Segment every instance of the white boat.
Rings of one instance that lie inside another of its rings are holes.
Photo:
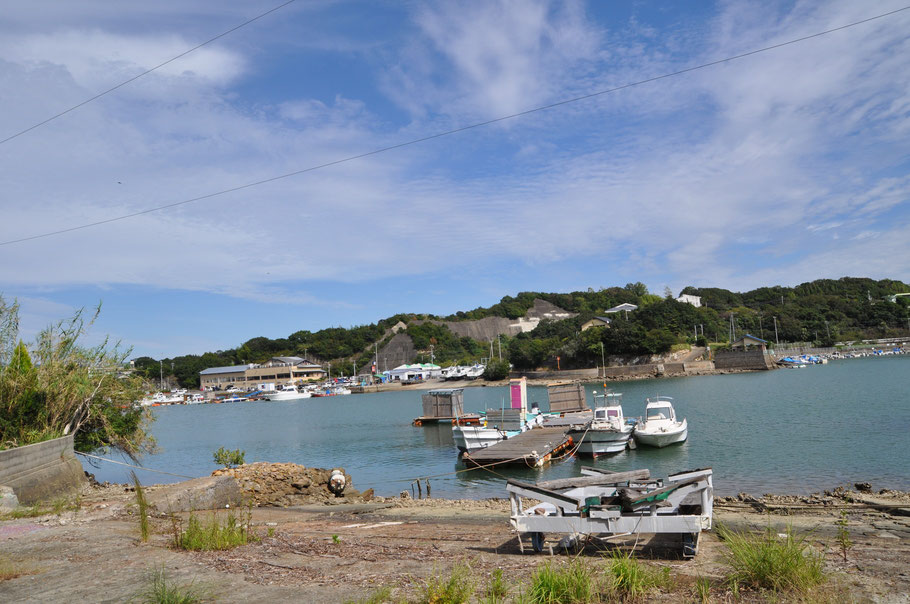
[[[481,364],[476,364],[467,369],[464,375],[464,379],[473,380],[480,378],[483,374],[485,370],[486,366]]]
[[[595,390],[593,417],[590,422],[581,427],[571,430],[569,434],[577,444],[577,453],[595,457],[604,454],[621,452],[627,447],[635,425],[634,419],[627,421],[623,413],[621,403],[622,393],[606,393],[598,395]]]
[[[263,395],[263,398],[269,401],[283,401],[309,398],[313,395],[308,390],[298,389],[294,384],[287,384],[277,390],[269,392]]]
[[[526,421],[519,430],[502,430],[494,423],[495,419],[486,417],[481,425],[453,425],[453,437],[456,447],[462,452],[470,452],[484,448],[520,434],[526,431],[542,425],[543,415],[528,412]]]
[[[635,428],[634,437],[636,443],[654,447],[663,447],[671,444],[684,442],[687,438],[687,419],[678,422],[672,402],[672,398],[659,396],[646,399],[646,416],[644,422]]]
[[[167,394],[160,392],[155,393],[155,394],[140,400],[139,404],[143,406],[158,406],[184,403],[184,397],[181,395],[177,395],[173,393]]]
[[[319,397],[323,397],[344,395],[348,395],[352,393],[352,391],[342,385],[328,385],[312,393],[312,396]]]

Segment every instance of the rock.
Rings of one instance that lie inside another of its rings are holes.
[[[361,494],[363,501],[369,501],[373,499],[374,495],[374,491],[371,487]]]
[[[147,492],[146,497],[149,504],[161,512],[184,512],[198,510],[224,509],[226,506],[241,507],[246,504],[246,499],[239,483],[234,477],[227,475],[216,476],[199,478],[164,486],[152,491]]]
[[[401,491],[399,497],[404,500],[411,499],[411,494],[407,491]]]
[[[872,488],[871,484],[867,482],[860,483],[855,483],[854,487],[855,487],[857,491],[864,492],[871,492]]]
[[[0,513],[11,511],[20,505],[18,499],[12,488],[7,486],[0,486]]]

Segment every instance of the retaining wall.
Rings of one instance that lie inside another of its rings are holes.
[[[771,369],[775,366],[769,355],[766,355],[759,347],[752,350],[720,350],[715,352],[714,359],[714,365],[717,370],[762,370]]]
[[[77,492],[85,479],[83,468],[75,456],[73,445],[73,435],[7,450],[0,451],[0,485],[12,487],[21,505],[31,505],[40,501],[59,497]]]

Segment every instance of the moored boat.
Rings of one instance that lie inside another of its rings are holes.
[[[283,401],[309,398],[313,395],[308,390],[300,389],[296,386],[292,384],[287,384],[277,390],[265,393],[262,397],[269,401]]]
[[[622,393],[605,393],[598,395],[595,391],[593,417],[586,425],[570,430],[569,435],[578,443],[576,453],[595,457],[599,455],[620,452],[627,447],[634,428],[635,422],[625,418],[621,404]]]
[[[673,404],[673,398],[659,396],[646,399],[646,416],[644,422],[635,428],[634,437],[636,443],[654,447],[663,447],[671,444],[680,443],[687,439],[687,419],[678,422]]]

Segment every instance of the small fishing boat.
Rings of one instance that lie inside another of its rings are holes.
[[[628,445],[635,426],[635,420],[625,418],[621,403],[622,393],[604,393],[598,395],[595,390],[593,417],[588,423],[572,430],[568,433],[578,445],[576,453],[596,457],[603,454],[616,453],[623,451]]]
[[[680,443],[687,439],[687,420],[678,421],[676,416],[672,398],[660,396],[646,399],[646,416],[644,422],[637,426],[634,433],[634,439],[639,444],[660,448],[671,444]]]

